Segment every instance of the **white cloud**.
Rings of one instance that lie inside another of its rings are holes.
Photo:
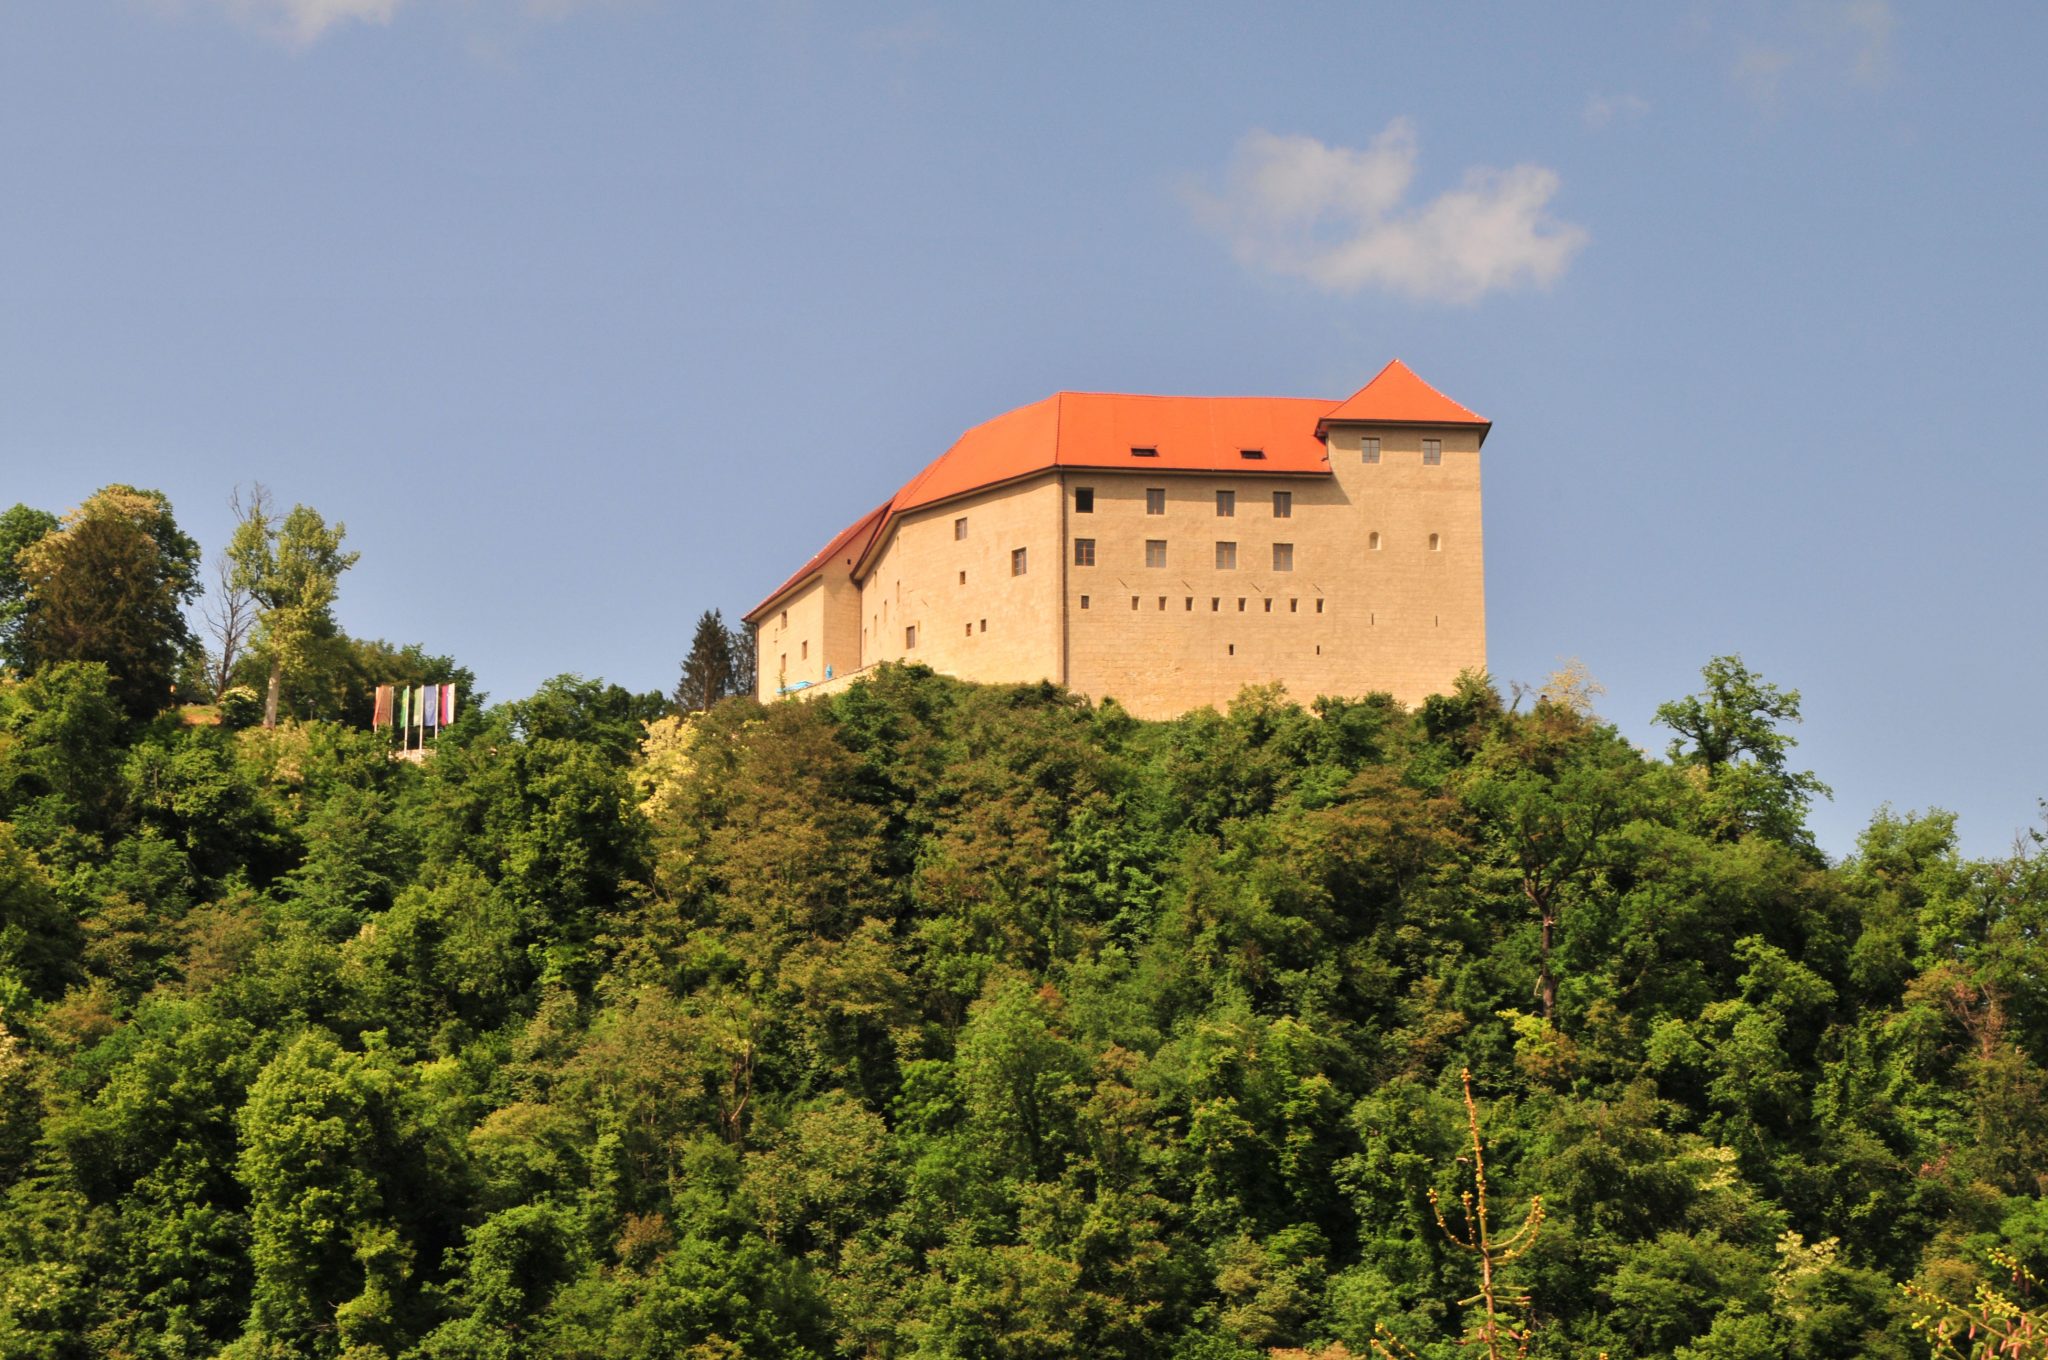
[[[1648,101],[1632,93],[1610,95],[1595,93],[1589,97],[1582,111],[1582,119],[1587,127],[1598,130],[1620,121],[1631,121],[1648,113],[1651,107]]]
[[[1396,119],[1363,149],[1328,145],[1312,137],[1255,131],[1240,141],[1221,192],[1198,191],[1192,196],[1198,214],[1228,238],[1238,259],[1248,266],[1304,279],[1327,291],[1347,294],[1374,287],[1422,301],[1469,304],[1496,290],[1554,284],[1589,237],[1582,228],[1555,220],[1547,210],[1561,183],[1554,171],[1535,165],[1468,170],[1459,186],[1418,205],[1407,202],[1418,156],[1413,125],[1406,118]]]

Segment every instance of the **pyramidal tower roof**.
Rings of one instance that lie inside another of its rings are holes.
[[[1421,425],[1465,425],[1482,427],[1482,439],[1491,422],[1433,388],[1397,358],[1389,362],[1371,381],[1322,417],[1316,429],[1319,436],[1332,424],[1357,423]]]

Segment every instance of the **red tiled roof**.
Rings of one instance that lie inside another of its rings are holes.
[[[830,565],[854,573],[900,514],[1056,468],[1327,475],[1331,469],[1323,435],[1328,425],[1342,422],[1479,426],[1482,441],[1491,423],[1432,388],[1396,359],[1347,400],[1253,397],[1176,397],[1064,392],[1009,411],[969,430],[886,503],[851,525],[744,617],[752,623],[783,595]]]
[[[743,617],[743,621],[751,623],[780,597],[833,563],[835,559],[843,559],[842,567],[849,572],[862,553],[891,506],[889,502],[885,502],[839,533],[795,573],[773,591]]]
[[[1327,450],[1315,436],[1315,420],[1333,406],[1323,399],[1172,397],[1063,392],[976,425],[899,492],[892,504],[892,515],[1057,467],[1184,471],[1329,472]],[[1153,449],[1154,456],[1136,457],[1133,448]],[[1246,460],[1244,450],[1261,451],[1262,459]]]
[[[1374,423],[1428,425],[1475,425],[1490,429],[1490,422],[1434,389],[1397,358],[1389,362],[1372,381],[1324,415],[1316,428],[1319,435],[1333,423]]]

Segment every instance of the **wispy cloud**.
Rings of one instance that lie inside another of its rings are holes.
[[[166,14],[212,13],[289,48],[303,50],[330,34],[352,25],[389,26],[401,10],[427,7],[434,0],[145,0],[152,7]],[[600,0],[470,0],[462,6],[481,17],[496,13],[519,19],[544,20],[557,19],[604,2]],[[438,0],[446,7],[450,0]]]
[[[1256,131],[1241,140],[1220,190],[1198,189],[1190,195],[1199,217],[1228,238],[1238,259],[1249,267],[1300,278],[1331,292],[1349,294],[1371,287],[1427,302],[1470,304],[1497,290],[1553,284],[1588,238],[1583,228],[1556,220],[1548,210],[1561,182],[1554,171],[1537,165],[1467,170],[1459,186],[1418,204],[1408,202],[1419,153],[1411,121],[1395,119],[1363,149],[1329,145],[1313,137]]]
[[[1587,127],[1596,130],[1605,128],[1617,122],[1631,121],[1647,114],[1651,107],[1648,101],[1633,93],[1607,94],[1595,93],[1589,97],[1582,110],[1582,120]]]
[[[1890,0],[1795,0],[1761,6],[1751,11],[1746,31],[1737,33],[1729,76],[1738,91],[1766,112],[1774,112],[1794,85],[1883,87],[1892,77],[1898,16]]]

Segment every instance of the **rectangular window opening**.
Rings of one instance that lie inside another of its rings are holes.
[[[1090,487],[1077,487],[1074,491],[1074,511],[1079,514],[1088,514],[1094,511],[1094,489]]]
[[[965,540],[968,536],[968,520],[965,516],[954,519],[954,540]]]
[[[1011,556],[1012,572],[1013,576],[1021,576],[1027,573],[1027,548],[1020,547],[1013,550]]]
[[[1262,449],[1240,449],[1241,459],[1253,461],[1264,460],[1266,455]]]
[[[917,644],[917,628],[914,624],[905,628],[905,646],[906,650],[914,649]]]
[[[1090,608],[1090,597],[1085,594],[1079,597],[1079,609],[1086,610]]]
[[[1247,597],[1237,597],[1237,612],[1246,612],[1247,601]]]
[[[1161,595],[1158,599],[1158,608],[1162,613],[1167,609],[1167,597]]]
[[[1165,568],[1167,564],[1167,544],[1165,540],[1147,540],[1145,548],[1145,564],[1147,568]]]
[[[1145,492],[1146,502],[1146,514],[1151,515],[1164,515],[1166,511],[1166,494],[1164,488],[1147,488]]]
[[[1133,446],[1130,451],[1133,457],[1142,458],[1155,458],[1159,456],[1157,447],[1151,446]]]
[[[1268,613],[1273,612],[1273,600],[1270,596],[1263,599],[1264,611]]]
[[[1235,493],[1231,490],[1219,490],[1215,492],[1216,506],[1216,514],[1220,517],[1233,517],[1235,510]]]
[[[1277,490],[1272,493],[1273,497],[1273,514],[1275,518],[1290,518],[1292,506],[1292,491]]]
[[[1272,547],[1272,565],[1275,572],[1291,572],[1294,566],[1293,545],[1289,543],[1274,543]]]
[[[986,618],[979,619],[979,631],[985,633],[987,630],[987,622]]]
[[[1362,462],[1368,464],[1376,464],[1380,462],[1380,439],[1376,437],[1367,437],[1362,440],[1361,450]]]
[[[1315,612],[1319,614],[1324,613],[1324,599],[1317,598]]]
[[[1074,566],[1093,567],[1096,561],[1095,540],[1078,538],[1074,542]]]
[[[1185,597],[1185,612],[1192,612],[1194,601],[1194,597]]]
[[[1424,465],[1432,466],[1441,464],[1442,458],[1442,440],[1438,438],[1425,438],[1423,442],[1423,452],[1422,461]]]
[[[1131,607],[1133,611],[1137,611],[1140,606],[1140,597],[1136,596],[1131,596]]]
[[[1220,570],[1234,570],[1237,565],[1237,543],[1230,541],[1220,541],[1215,544],[1215,569]]]
[[[1290,597],[1289,602],[1289,612],[1292,613],[1298,612],[1298,608],[1299,602],[1298,598]]]

